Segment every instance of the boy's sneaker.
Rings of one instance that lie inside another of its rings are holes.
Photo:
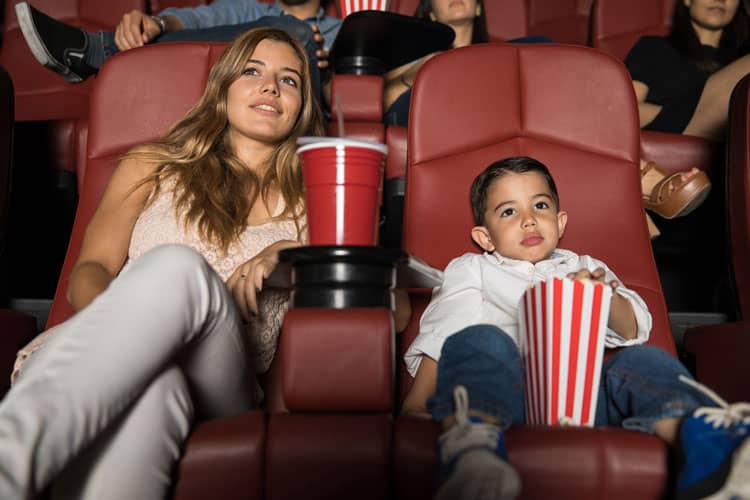
[[[750,403],[737,403],[729,405],[711,390],[681,375],[682,380],[700,390],[716,401],[719,407],[704,407],[696,410],[684,419],[681,425],[677,445],[682,454],[684,463],[678,478],[677,495],[678,500],[701,499],[722,500],[750,499],[750,408]]]
[[[15,10],[22,33],[32,53],[39,63],[64,77],[68,81],[72,83],[79,83],[98,71],[84,61],[84,55],[88,45],[88,38],[85,32],[78,28],[56,21],[30,5],[26,2],[22,2],[15,5]]]
[[[456,407],[455,414],[456,423],[439,438],[441,464],[441,475],[444,480],[436,495],[435,500],[507,500],[514,499],[519,495],[521,487],[520,480],[516,472],[506,459],[507,455],[502,431],[496,425],[470,421],[468,415],[468,395],[465,387],[459,385],[453,390]]]

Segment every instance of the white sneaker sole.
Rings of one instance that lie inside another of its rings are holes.
[[[23,35],[33,55],[39,63],[65,78],[68,82],[75,83],[79,83],[84,80],[74,73],[66,66],[55,60],[47,50],[39,35],[33,22],[29,4],[24,1],[15,5],[15,12]]]
[[[734,456],[731,470],[723,487],[718,491],[703,500],[750,500],[750,438],[748,438],[740,448],[736,451]]]
[[[460,458],[451,475],[441,487],[433,500],[514,500],[519,496],[521,489],[520,477],[510,464],[498,458],[492,451],[478,450],[468,452]]]

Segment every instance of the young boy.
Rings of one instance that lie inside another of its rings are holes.
[[[502,432],[510,426],[524,424],[523,369],[518,346],[518,304],[528,286],[555,276],[599,281],[613,288],[605,345],[609,347],[633,346],[616,352],[603,365],[595,425],[613,425],[654,433],[682,451],[684,462],[678,481],[678,498],[702,498],[718,491],[716,498],[750,498],[750,441],[745,440],[750,430],[750,410],[747,404],[729,406],[693,381],[685,368],[671,354],[643,344],[648,339],[652,319],[642,298],[624,286],[603,262],[556,247],[567,225],[567,214],[560,210],[556,186],[546,166],[528,157],[512,157],[492,164],[474,180],[471,189],[471,202],[476,225],[470,235],[486,253],[464,255],[448,263],[442,285],[436,288],[420,323],[420,332],[404,356],[414,383],[404,402],[403,412],[430,412],[446,429],[440,440],[443,483],[437,494],[438,499],[515,498],[521,490],[518,476],[508,461]]]

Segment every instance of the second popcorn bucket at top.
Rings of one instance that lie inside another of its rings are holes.
[[[298,150],[301,160],[306,203],[309,240],[311,245],[376,245],[379,228],[379,214],[382,197],[383,170],[388,147],[379,143],[342,138],[303,137],[298,140]]]
[[[598,282],[553,278],[531,287],[526,291],[519,306],[520,329],[519,334],[525,373],[525,406],[527,423],[542,425],[579,425],[590,426],[594,424],[612,290],[610,286]]]

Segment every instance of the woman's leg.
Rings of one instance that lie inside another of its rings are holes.
[[[98,438],[63,470],[52,483],[51,500],[93,500],[164,499],[169,491],[174,465],[180,457],[182,445],[189,433],[193,417],[193,407],[187,383],[181,370],[175,364],[155,379],[129,409]]]
[[[737,60],[711,75],[708,79],[692,117],[683,133],[687,135],[691,135],[720,140],[724,139],[729,107],[729,102],[733,89],[739,81],[750,72],[750,55],[745,55]]]
[[[224,283],[198,253],[186,247],[168,245],[152,250],[134,262],[92,303],[69,320],[35,356],[34,363],[22,371],[18,382],[0,404],[0,498],[23,498],[40,491],[75,457],[88,446],[129,407],[164,370],[184,356],[182,366],[199,414],[207,417],[238,414],[254,405],[256,396],[251,367],[247,366],[242,324],[230,294]]]

